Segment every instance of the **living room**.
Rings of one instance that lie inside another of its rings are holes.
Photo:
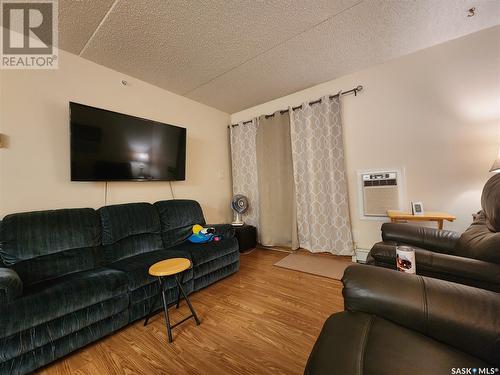
[[[498,373],[500,362],[500,141],[500,1],[389,1],[184,1],[66,0],[20,1],[2,0],[2,36],[0,92],[0,374],[120,374],[124,373],[163,374],[419,374]]]

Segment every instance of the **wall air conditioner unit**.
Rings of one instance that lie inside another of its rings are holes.
[[[401,210],[404,204],[403,190],[403,180],[401,170],[397,169],[390,169],[381,171],[358,171],[359,197],[360,217],[363,219],[381,220],[387,217],[387,210]]]

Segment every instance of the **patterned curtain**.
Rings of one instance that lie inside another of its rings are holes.
[[[231,128],[230,135],[232,166],[233,194],[241,194],[246,196],[249,201],[249,208],[243,216],[243,220],[248,224],[258,227],[259,221],[259,205],[258,182],[257,168],[256,147],[257,121],[255,118],[251,123],[244,124],[240,122],[237,126]]]
[[[330,252],[337,255],[353,255],[353,250],[344,159],[340,95],[332,100],[327,95],[321,99],[321,103],[312,105],[304,103],[301,109],[292,111],[291,128],[292,153],[297,204],[297,222],[300,247],[304,248],[312,252]]]

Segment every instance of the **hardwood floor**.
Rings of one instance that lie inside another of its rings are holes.
[[[50,365],[38,373],[46,375],[61,374],[280,374],[302,374],[307,358],[325,320],[332,313],[343,310],[342,286],[340,281],[272,266],[288,254],[259,248],[248,254],[242,254],[240,272],[189,296],[202,322],[200,326],[195,326],[192,319],[173,329],[174,342],[168,345],[164,323],[163,314],[156,314],[146,327],[139,321]],[[184,301],[178,311],[171,307],[171,321],[175,322],[190,313]]]

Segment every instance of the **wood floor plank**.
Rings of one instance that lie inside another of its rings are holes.
[[[325,320],[332,313],[343,310],[342,286],[340,281],[273,266],[276,262],[285,257],[287,253],[263,249],[257,249],[247,254],[242,254],[239,272],[191,295],[190,299],[202,321],[199,327],[190,319],[173,330],[174,342],[169,345],[166,336],[163,314],[156,314],[145,328],[139,321],[44,368],[39,373],[45,375],[73,374],[77,375],[136,374],[302,374],[309,354]],[[190,313],[184,301],[178,310],[170,308],[171,322],[177,322]]]

